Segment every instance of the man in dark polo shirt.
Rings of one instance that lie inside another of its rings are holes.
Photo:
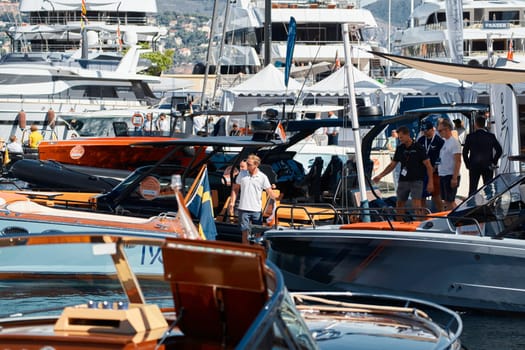
[[[396,191],[397,199],[396,205],[400,214],[404,214],[404,208],[409,197],[412,197],[413,207],[418,208],[423,208],[423,184],[425,175],[432,179],[433,170],[429,159],[423,146],[413,140],[410,136],[410,132],[407,127],[403,126],[397,129],[400,143],[397,147],[393,158],[390,164],[377,176],[372,179],[376,184],[383,177],[395,169],[399,162],[401,165],[401,170],[399,175],[398,186]],[[429,193],[433,193],[433,182],[429,181],[426,189]],[[421,214],[424,212],[420,210],[416,213]]]
[[[433,169],[433,176],[430,181],[433,181],[434,192],[428,193],[425,189],[423,192],[423,200],[430,195],[432,196],[432,201],[437,212],[443,211],[443,204],[440,192],[440,180],[437,168],[440,151],[445,141],[437,134],[432,121],[427,120],[422,123],[421,131],[424,134],[416,141],[423,146]],[[425,188],[429,178],[425,176],[424,186]]]

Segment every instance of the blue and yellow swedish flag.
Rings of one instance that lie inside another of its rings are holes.
[[[198,181],[195,181],[195,185],[186,198],[186,206],[194,218],[199,221],[198,227],[199,233],[204,239],[211,240],[215,240],[217,233],[214,219],[213,206],[211,198],[211,192],[208,177],[207,167],[204,167],[199,173]]]

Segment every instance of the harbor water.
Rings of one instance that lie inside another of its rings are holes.
[[[58,315],[63,307],[87,303],[89,301],[100,302],[105,301],[116,302],[124,300],[124,295],[120,293],[118,283],[113,286],[113,292],[108,291],[107,285],[101,288],[94,284],[87,285],[83,283],[70,284],[66,285],[63,281],[50,281],[50,283],[42,283],[41,288],[34,290],[34,284],[21,282],[10,282],[2,281],[0,285],[0,317],[6,317],[22,313],[27,316],[35,316],[47,314],[53,314]],[[466,350],[525,350],[525,315],[485,313],[472,311],[464,311],[460,313],[464,326],[464,330],[461,337],[462,344]],[[163,297],[169,295],[169,291],[156,283],[143,291],[145,296],[151,302],[155,302],[162,306],[172,306],[170,298]],[[35,310],[46,310],[40,313]],[[67,299],[63,295],[67,293]]]
[[[464,324],[464,329],[461,337],[462,343],[467,350],[521,350],[525,349],[525,315],[513,314],[503,314],[483,313],[470,311],[460,313],[462,319]]]

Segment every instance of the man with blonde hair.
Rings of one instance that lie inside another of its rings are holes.
[[[18,142],[16,135],[14,135],[14,134],[10,136],[10,141],[7,145],[7,148],[9,152],[14,153],[23,153],[23,149],[22,145]]]
[[[270,199],[276,200],[272,187],[268,178],[259,168],[260,162],[260,158],[255,155],[249,155],[246,161],[247,171],[240,171],[232,187],[232,191],[230,201],[230,213],[234,210],[236,199],[240,192],[238,208],[239,222],[242,235],[242,243],[248,243],[248,236],[251,230],[251,223],[261,224],[262,214],[262,191],[265,191]]]

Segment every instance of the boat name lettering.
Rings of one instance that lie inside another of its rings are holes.
[[[510,23],[505,21],[483,21],[483,29],[509,29],[510,27]]]
[[[147,246],[143,246],[142,249],[140,263],[142,265],[152,265],[157,262],[161,263],[162,265],[162,259],[161,248],[159,247]]]

